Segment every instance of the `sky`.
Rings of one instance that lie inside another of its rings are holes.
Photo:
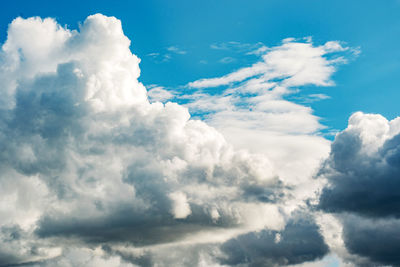
[[[314,0],[222,1],[25,1],[18,0],[3,4],[0,15],[0,266],[341,266],[396,266],[400,265],[398,230],[400,226],[400,180],[400,122],[398,109],[400,69],[400,52],[397,45],[400,37],[400,1],[320,1]]]
[[[359,110],[370,113],[379,113],[390,119],[397,117],[396,102],[399,96],[396,85],[399,74],[399,61],[400,53],[397,48],[400,28],[398,17],[400,3],[395,0],[389,0],[382,3],[375,1],[322,1],[312,0],[292,1],[288,0],[280,1],[203,1],[196,3],[185,1],[115,1],[111,3],[107,1],[40,1],[41,4],[17,0],[10,3],[4,3],[1,11],[1,41],[5,41],[7,26],[16,16],[28,17],[35,16],[56,18],[59,23],[74,29],[90,14],[100,13],[116,17],[122,21],[124,32],[132,42],[132,49],[141,59],[142,76],[141,81],[145,84],[159,84],[163,86],[176,87],[201,78],[219,76],[253,63],[255,58],[242,58],[242,54],[229,51],[216,51],[209,49],[211,44],[234,41],[242,43],[253,44],[260,42],[268,46],[278,45],[282,40],[289,37],[300,38],[311,36],[318,45],[327,41],[337,40],[355,48],[360,47],[361,53],[357,59],[340,68],[334,77],[336,87],[319,90],[332,98],[312,105],[317,115],[323,118],[327,126],[336,129],[344,129],[348,117],[354,112]],[[176,46],[188,52],[184,55],[179,55],[168,61],[154,60],[148,55],[152,53],[167,53],[167,47]],[[217,64],[220,60],[227,57],[239,58],[228,64]],[[309,91],[318,91],[310,87]],[[201,64],[202,60],[209,64]]]

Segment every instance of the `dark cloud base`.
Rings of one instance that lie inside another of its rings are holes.
[[[356,264],[370,266],[382,265],[400,266],[400,189],[400,134],[390,136],[391,127],[394,127],[395,121],[390,122],[378,115],[356,113],[349,119],[349,128],[337,135],[333,143],[330,155],[320,171],[320,175],[328,178],[328,184],[322,191],[318,208],[323,211],[335,214],[343,224],[343,240],[349,252],[369,259],[370,263],[361,262]]]
[[[313,261],[321,258],[328,253],[328,248],[323,239],[316,224],[311,220],[304,218],[289,221],[282,231],[272,231],[264,230],[243,235],[228,241],[221,246],[222,251],[226,254],[226,258],[221,259],[221,263],[233,266],[237,265],[254,266],[278,266],[302,263],[309,261]]]

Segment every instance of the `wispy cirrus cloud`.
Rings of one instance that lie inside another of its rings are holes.
[[[228,64],[236,61],[236,59],[232,57],[225,57],[221,59],[220,58],[219,62],[224,64]]]
[[[173,57],[175,55],[183,55],[187,54],[187,51],[182,49],[177,46],[169,46],[163,51],[157,52],[153,52],[146,55],[147,56],[151,58],[156,62],[159,63],[166,62],[170,61]]]
[[[234,41],[228,41],[230,42],[225,42],[215,43],[210,45],[210,48],[215,50],[230,51],[241,53],[250,53],[256,51],[260,49],[262,50],[264,46],[261,42],[253,44]]]
[[[187,53],[188,52],[182,49],[177,46],[171,46],[167,48],[167,50],[176,54],[180,54],[182,55]]]
[[[328,42],[321,46],[315,47],[309,42],[294,42],[287,40],[280,46],[268,49],[262,56],[262,61],[256,63],[249,67],[243,68],[221,77],[215,78],[201,79],[187,84],[191,87],[199,88],[212,87],[227,85],[234,82],[240,82],[255,76],[260,75],[263,81],[272,81],[276,79],[281,79],[281,86],[301,86],[311,84],[322,86],[334,85],[330,78],[335,70],[335,66],[344,57],[335,57],[329,60],[326,56],[332,53],[345,51],[350,49],[348,47],[344,47],[338,42]]]

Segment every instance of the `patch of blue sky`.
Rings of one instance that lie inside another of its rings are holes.
[[[181,0],[163,1],[159,0],[139,1],[120,0],[116,1],[95,0],[81,1],[38,1],[16,0],[3,2],[0,12],[0,41],[4,43],[6,28],[9,22],[17,16],[28,17],[32,16],[53,17],[62,25],[75,29],[80,26],[75,21],[83,21],[89,14],[98,13],[115,16],[122,21],[125,34],[132,40],[131,50],[142,59],[141,66],[142,72],[140,80],[145,84],[157,84],[177,91],[184,90],[181,86],[198,79],[209,77],[218,77],[242,67],[250,65],[256,59],[256,55],[246,54],[244,50],[261,43],[270,46],[280,45],[281,40],[289,37],[300,38],[311,36],[316,44],[332,40],[344,41],[351,47],[359,47],[363,51],[358,58],[346,65],[340,66],[332,78],[336,86],[325,88],[307,86],[298,93],[300,98],[310,94],[329,94],[329,99],[310,103],[317,116],[323,118],[323,123],[334,129],[342,129],[346,126],[349,115],[358,110],[373,113],[379,113],[391,119],[398,115],[398,101],[400,94],[398,87],[400,76],[400,51],[398,47],[400,36],[400,3],[396,0],[381,1],[367,0],[347,1],[343,0],[333,1],[305,0],[301,1],[279,0],[264,1],[256,0],[246,2],[226,0],[185,1]],[[178,54],[168,51],[168,47],[180,47],[187,54]],[[231,57],[237,59],[227,64],[220,64],[220,59]],[[158,53],[162,58],[155,60],[150,53]],[[291,101],[302,101],[293,97]]]

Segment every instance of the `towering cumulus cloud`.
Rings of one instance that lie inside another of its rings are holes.
[[[390,121],[379,115],[357,112],[350,117],[348,128],[339,134],[333,143],[330,156],[321,170],[321,175],[327,178],[329,183],[322,192],[319,204],[320,209],[334,214],[343,225],[343,242],[350,253],[360,256],[357,264],[376,265],[389,265],[398,266],[400,262],[400,241],[399,237],[400,221],[400,194],[399,190],[400,184],[400,118]]]
[[[307,211],[299,212],[300,230],[310,234],[298,234],[294,229],[295,217],[285,226],[289,215],[280,209],[285,200],[285,182],[280,179],[269,160],[265,156],[234,150],[215,129],[198,120],[191,120],[187,109],[177,104],[148,103],[146,88],[139,81],[139,59],[130,52],[130,41],[123,33],[120,21],[115,18],[97,14],[87,18],[77,31],[60,27],[53,19],[17,18],[9,25],[7,41],[2,46],[0,65],[1,98],[0,125],[0,266],[23,264],[38,266],[158,266],[187,266],[235,263],[230,250],[241,239],[258,248],[253,253],[256,260],[281,264],[299,263],[322,257],[327,251],[312,217],[304,223],[301,218]],[[279,256],[260,255],[271,247],[276,251],[280,250]],[[278,235],[282,231],[282,244],[270,235]],[[254,231],[262,231],[261,236],[254,236]],[[310,248],[297,250],[296,245]]]

